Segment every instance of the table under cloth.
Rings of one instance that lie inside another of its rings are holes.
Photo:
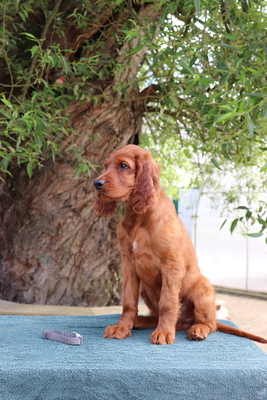
[[[150,330],[133,330],[131,337],[125,340],[105,339],[103,335],[104,328],[117,322],[119,315],[84,316],[0,316],[0,400],[60,400],[135,400],[251,400],[267,400],[267,355],[250,340],[218,332],[212,334],[203,342],[188,341],[186,332],[177,332],[174,345],[157,346],[149,344]],[[80,346],[73,346],[42,338],[42,331],[50,329],[80,333],[83,337],[84,343]],[[227,320],[222,322],[234,326]]]

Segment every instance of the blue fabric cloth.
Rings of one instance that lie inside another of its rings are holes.
[[[217,332],[212,334],[203,342],[187,341],[186,332],[177,332],[175,344],[162,346],[150,345],[149,340],[151,330],[133,331],[132,337],[124,340],[103,339],[103,331],[106,326],[117,322],[119,315],[106,315],[104,316],[61,316],[52,317],[12,316],[0,316],[0,400],[60,400],[106,400],[199,400],[267,400],[267,355],[250,340]],[[80,346],[72,346],[41,338],[42,331],[50,329],[69,331],[75,331],[83,336],[84,344]],[[223,322],[232,325],[228,320]]]

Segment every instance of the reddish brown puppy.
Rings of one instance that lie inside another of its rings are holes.
[[[125,217],[117,226],[117,236],[122,259],[123,293],[122,297],[123,311],[120,319],[116,325],[107,327],[105,331],[105,337],[122,339],[130,336],[133,328],[151,328],[155,329],[150,338],[152,344],[172,344],[175,339],[175,330],[187,330],[189,340],[203,340],[211,333],[217,330],[245,337],[267,344],[267,340],[218,323],[216,319],[214,291],[209,281],[200,272],[195,251],[183,224],[177,215],[173,203],[164,192],[159,183],[159,168],[149,153],[140,147],[133,145],[128,145],[113,152],[105,163],[106,171],[96,179],[94,183],[96,191],[95,209],[101,216],[108,217],[114,213],[117,201],[124,201],[127,205]],[[138,316],[138,303],[139,293],[150,310],[150,317]]]

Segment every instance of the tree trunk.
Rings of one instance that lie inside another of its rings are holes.
[[[71,150],[76,147],[91,164],[102,166],[110,152],[121,146],[136,142],[141,129],[143,115],[150,95],[155,93],[153,86],[139,93],[137,77],[147,50],[145,42],[140,46],[142,38],[149,34],[161,12],[158,3],[140,3],[111,2],[72,3],[59,0],[54,5],[49,3],[44,13],[40,6],[30,14],[24,28],[21,20],[19,27],[40,39],[40,45],[44,53],[48,48],[51,56],[56,48],[61,50],[62,56],[74,63],[81,57],[79,67],[86,58],[97,60],[93,72],[85,76],[75,66],[77,75],[71,78],[67,91],[78,82],[84,82],[80,89],[86,92],[88,101],[68,106],[67,114],[74,129],[78,134],[66,138],[60,145],[62,156],[54,162],[47,156],[40,171],[34,171],[33,178],[29,179],[25,169],[13,168],[13,179],[8,179],[0,188],[0,297],[8,300],[28,303],[97,306],[119,303],[120,297],[120,257],[118,252],[115,228],[119,217],[119,210],[113,218],[104,219],[94,212],[94,196],[93,181],[100,173],[103,167],[91,168],[91,176],[83,174],[74,179],[77,164],[75,155]],[[30,99],[35,90],[42,91],[42,86],[35,87],[35,74],[42,65],[36,53],[27,63],[29,70],[25,72],[26,80],[20,98],[23,104],[24,98]],[[50,84],[65,72],[48,64],[39,73],[38,78],[47,79]],[[26,50],[18,45],[17,52],[22,58],[32,46],[32,41],[23,41]],[[126,34],[136,25],[136,35],[129,39]],[[85,19],[77,26],[76,10]],[[13,81],[6,83],[13,88]],[[7,78],[11,75],[7,67]],[[151,33],[151,41],[156,36]],[[70,95],[68,99],[78,98]]]
[[[0,281],[1,297],[7,300],[29,303],[91,306],[99,306],[117,304],[120,299],[120,271],[115,228],[119,217],[118,212],[114,218],[103,219],[95,213],[93,208],[94,198],[93,181],[103,168],[97,168],[90,177],[84,174],[74,178],[77,165],[68,150],[72,137],[65,143],[65,157],[54,162],[47,160],[42,169],[34,173],[33,178],[29,179],[24,169],[16,171],[15,177],[2,186],[0,197],[0,217],[2,221],[0,235]],[[77,148],[84,148],[84,153],[92,164],[102,165],[109,153],[118,147],[133,141],[140,131],[142,120],[142,110],[138,107],[138,103],[128,102],[121,103],[115,99],[100,103],[94,107],[90,104],[75,107],[69,110],[75,128],[80,134],[75,141]]]

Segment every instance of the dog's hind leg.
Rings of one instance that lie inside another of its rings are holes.
[[[190,290],[188,297],[192,302],[194,306],[194,323],[188,330],[188,339],[197,341],[204,340],[208,335],[216,330],[217,326],[216,317],[215,294],[213,288],[207,278],[202,275],[201,274],[199,278],[195,283]]]
[[[158,323],[158,316],[154,315],[150,316],[139,316],[137,315],[134,320],[134,323],[133,328],[136,329],[154,329],[157,327]]]

